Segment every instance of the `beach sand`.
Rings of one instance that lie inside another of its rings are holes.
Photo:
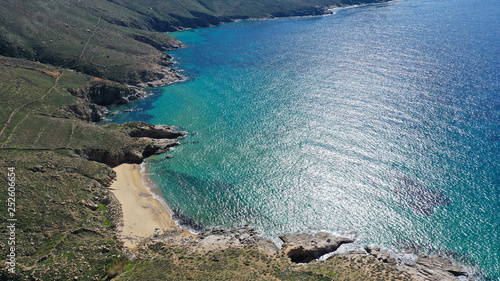
[[[170,231],[179,231],[181,236],[193,236],[193,234],[186,230],[180,229],[171,218],[170,211],[166,205],[155,198],[144,185],[141,180],[148,181],[141,174],[141,166],[137,164],[123,164],[113,168],[117,174],[117,178],[110,187],[110,191],[114,194],[122,206],[123,218],[123,227],[119,227],[119,237],[124,243],[125,247],[132,249],[140,242],[146,238],[151,238],[155,233],[160,234]]]

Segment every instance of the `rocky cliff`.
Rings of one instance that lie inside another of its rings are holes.
[[[169,151],[171,147],[179,145],[179,138],[183,137],[188,133],[183,131],[178,131],[179,128],[161,125],[154,125],[142,122],[130,122],[122,125],[112,124],[102,128],[112,128],[118,134],[124,134],[121,143],[116,143],[114,147],[106,149],[102,148],[89,148],[75,149],[76,153],[89,160],[96,161],[114,167],[123,163],[136,164],[142,163],[144,159],[153,155],[161,154]]]

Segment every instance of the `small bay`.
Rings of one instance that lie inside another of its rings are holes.
[[[357,246],[375,244],[399,251],[404,250],[447,255],[466,264],[476,264],[486,278],[500,279],[500,2],[493,0],[480,1],[450,0],[415,0],[337,9],[330,16],[264,20],[241,21],[208,28],[171,33],[188,47],[170,52],[187,81],[155,90],[155,95],[126,106],[141,110],[113,117],[115,122],[138,120],[180,126],[191,134],[171,153],[174,158],[152,157],[146,163],[150,175],[170,206],[204,227],[242,225],[248,223],[266,236],[275,239],[280,234],[325,230],[357,236]]]

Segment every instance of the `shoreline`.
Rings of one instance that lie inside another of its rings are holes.
[[[143,180],[149,181],[141,172],[141,164],[122,164],[112,169],[116,172],[116,179],[109,188],[117,199],[121,206],[122,210],[123,223],[118,228],[118,236],[126,248],[133,249],[146,239],[150,238],[170,232],[178,232],[179,236],[190,237],[196,236],[187,230],[181,228],[172,220],[170,211],[165,204],[156,198],[154,194],[144,185]]]
[[[324,251],[320,256],[309,257],[310,259],[323,261],[340,256],[345,257],[364,257],[371,258],[402,273],[407,274],[417,280],[464,280],[469,280],[481,275],[473,267],[467,266],[442,255],[430,255],[414,253],[412,259],[408,260],[408,253],[366,246],[362,249],[356,249],[341,253],[336,251],[342,243],[350,244],[356,239],[323,231],[290,235],[282,235],[278,237],[285,243],[280,247],[270,240],[263,237],[249,226],[227,229],[216,228],[211,230],[206,230],[198,235],[178,226],[171,216],[171,211],[161,199],[156,198],[154,191],[154,186],[144,174],[143,164],[122,164],[112,169],[116,172],[116,179],[108,189],[113,193],[122,207],[122,213],[123,223],[117,227],[118,238],[124,243],[124,247],[131,252],[135,252],[140,249],[143,243],[154,242],[166,243],[162,245],[180,246],[186,249],[201,253],[207,253],[213,251],[224,251],[231,248],[238,248],[242,249],[246,246],[253,246],[270,255],[275,255],[281,253],[289,258],[294,264],[302,261],[294,261],[293,255],[306,256],[319,252]],[[315,241],[317,235],[326,236],[332,240],[326,243]]]

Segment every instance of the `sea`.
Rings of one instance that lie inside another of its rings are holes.
[[[333,9],[331,15],[322,16],[238,21],[213,27],[168,33],[184,43],[187,47],[167,52],[174,57],[175,67],[188,80],[161,88],[149,89],[152,95],[142,100],[112,109],[133,111],[112,116],[110,121],[121,123],[133,120],[178,126],[189,133],[170,154],[173,158],[162,155],[151,157],[145,163],[145,171],[159,190],[181,225],[196,231],[210,228],[249,225],[279,245],[279,234],[325,231],[357,238],[356,242],[345,249],[377,245],[410,258],[414,253],[441,254],[469,267],[474,278],[500,281],[500,0],[399,0],[386,3]]]

